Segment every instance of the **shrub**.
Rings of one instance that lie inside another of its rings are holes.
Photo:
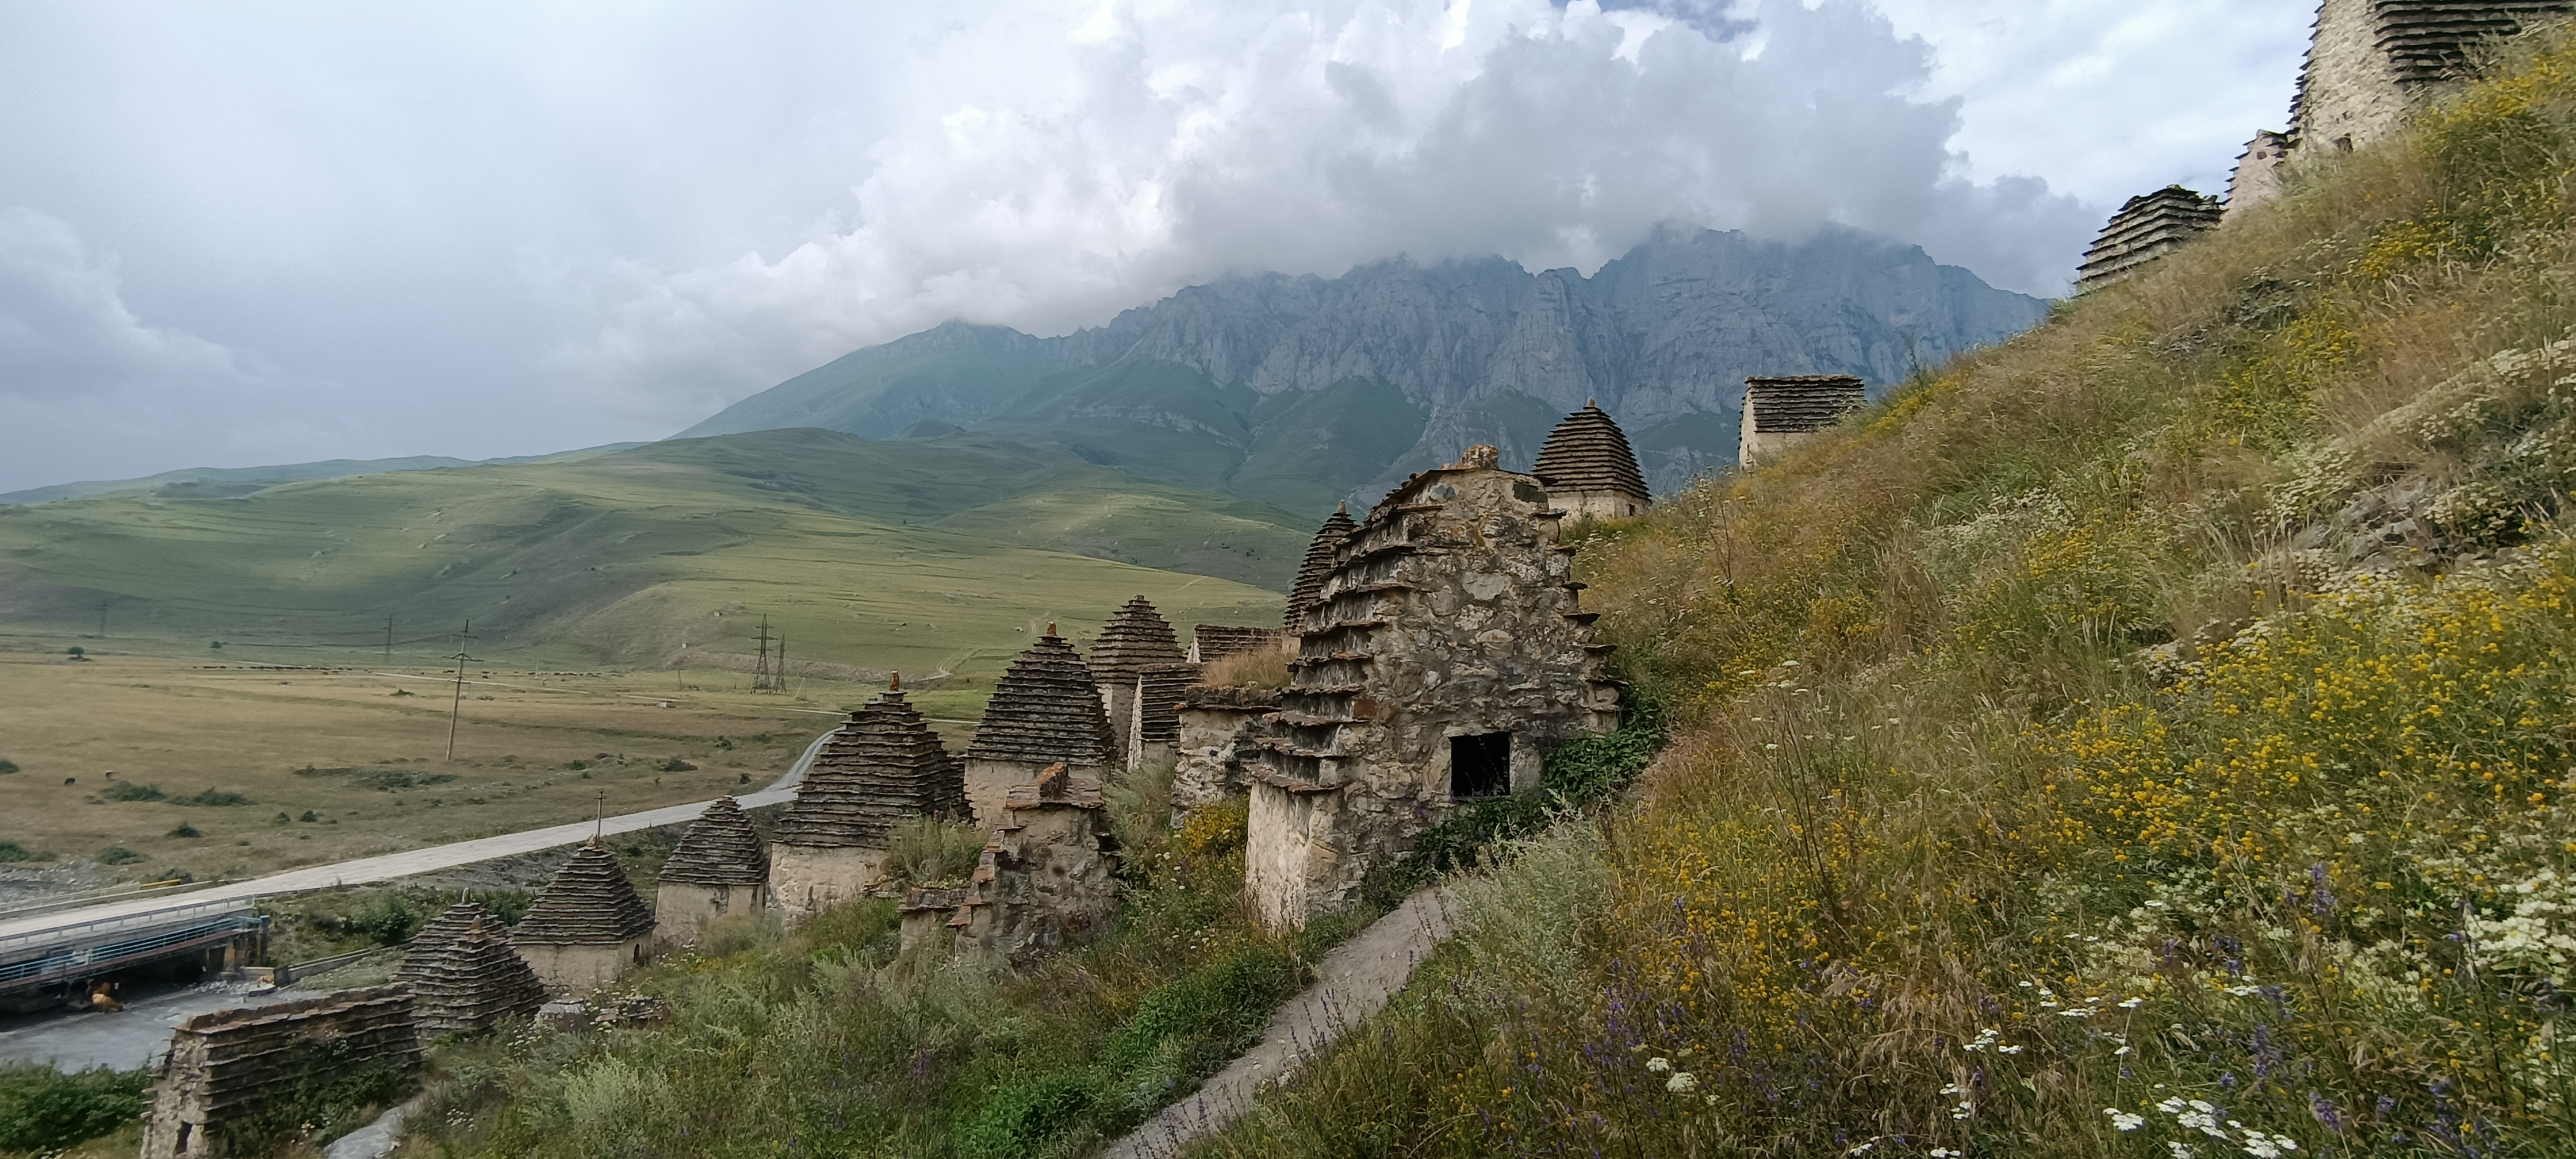
[[[976,867],[987,838],[976,826],[929,817],[915,817],[896,823],[889,842],[885,872],[892,881],[905,885],[962,884]]]
[[[1089,1110],[1096,1096],[1096,1078],[1087,1068],[1048,1072],[999,1084],[986,1095],[979,1110],[958,1133],[958,1150],[977,1159],[1005,1159],[1034,1153]]]
[[[146,859],[145,855],[121,846],[111,846],[103,849],[95,855],[95,860],[101,865],[119,865],[142,861]]]
[[[191,796],[173,798],[171,803],[186,806],[229,807],[253,804],[252,799],[242,794],[209,788]]]
[[[145,1108],[145,1093],[151,1080],[147,1070],[112,1071],[102,1067],[66,1073],[44,1064],[0,1063],[0,1151],[31,1154],[51,1153],[112,1132],[138,1119]]]
[[[662,772],[683,772],[696,770],[697,766],[676,756],[664,760],[658,767]]]
[[[183,822],[165,835],[172,838],[202,838],[202,833],[190,824]]]
[[[11,760],[0,758],[0,775],[14,774],[20,771],[20,766]]]
[[[390,946],[402,944],[417,933],[426,920],[421,910],[401,891],[388,889],[375,891],[362,898],[350,910],[343,922],[349,930],[365,934],[379,945]]]
[[[0,841],[0,863],[14,863],[48,859],[46,855],[29,850],[16,841]]]
[[[318,815],[312,810],[308,809],[295,819],[303,823],[311,823],[319,821]]]
[[[123,802],[143,802],[164,800],[164,793],[155,785],[127,782],[110,782],[100,790],[100,796],[105,800]]]

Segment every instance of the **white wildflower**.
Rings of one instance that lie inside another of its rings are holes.
[[[1999,1054],[2016,1055],[2023,1052],[2024,1047],[2020,1045],[2001,1045],[1996,1048]]]
[[[2278,1159],[2286,1153],[2297,1151],[2296,1142],[2285,1136],[2266,1134],[2260,1131],[2248,1131],[2242,1144],[2253,1159]]]
[[[1673,1093],[1687,1093],[1697,1089],[1698,1081],[1691,1072],[1676,1072],[1666,1082],[1666,1091]]]
[[[2145,1121],[2142,1116],[2115,1108],[2105,1108],[2104,1113],[2110,1117],[2114,1128],[2121,1132],[2133,1132],[2139,1129]]]
[[[1664,1073],[1670,1070],[1670,1062],[1666,1057],[1657,1056],[1648,1059],[1644,1065],[1649,1072],[1658,1073]]]
[[[2119,1002],[2118,1006],[2123,1009],[2134,1009],[2143,1004],[2144,1000],[2142,997],[2132,997]]]

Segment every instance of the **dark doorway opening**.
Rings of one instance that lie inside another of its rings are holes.
[[[1506,732],[1451,737],[1451,786],[1453,799],[1504,796],[1511,792],[1511,734]]]

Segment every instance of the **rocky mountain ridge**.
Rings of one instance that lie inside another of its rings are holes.
[[[1084,458],[1149,477],[1255,496],[1299,510],[1320,510],[1343,498],[1369,499],[1406,473],[1446,461],[1473,441],[1500,446],[1506,464],[1526,469],[1556,419],[1594,398],[1630,431],[1652,484],[1663,493],[1733,459],[1743,378],[1756,374],[1853,373],[1880,388],[1968,349],[2007,338],[2046,316],[2045,301],[1988,286],[1966,269],[1936,264],[1917,247],[1837,228],[1792,243],[1669,227],[1588,277],[1568,268],[1530,273],[1500,256],[1421,264],[1402,257],[1359,267],[1336,279],[1261,273],[1224,278],[1122,313],[1105,325],[1043,340],[1002,327],[952,323],[854,353],[738,403],[683,433],[692,436],[814,425],[880,439],[976,428],[1058,443]]]

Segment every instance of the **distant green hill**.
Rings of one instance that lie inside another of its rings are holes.
[[[544,461],[631,448],[641,444],[621,443],[562,453],[472,461],[442,456],[415,456],[367,460],[338,459],[307,463],[239,468],[186,468],[133,479],[81,481],[0,494],[0,504],[28,504],[127,492],[167,490],[170,494],[188,497],[232,497],[287,481],[339,478],[356,475]]]
[[[1083,637],[1128,596],[1146,594],[1176,623],[1270,621],[1311,531],[1303,517],[1260,504],[1148,482],[1049,449],[990,434],[879,442],[811,428],[672,441],[548,462],[378,474],[276,485],[233,498],[192,497],[182,488],[0,508],[0,631],[22,638],[93,634],[103,606],[110,636],[227,643],[230,656],[381,647],[392,616],[398,659],[447,651],[447,633],[471,617],[477,653],[658,666],[682,654],[748,652],[752,619],[766,612],[798,658],[917,672],[994,668],[1051,619]]]

